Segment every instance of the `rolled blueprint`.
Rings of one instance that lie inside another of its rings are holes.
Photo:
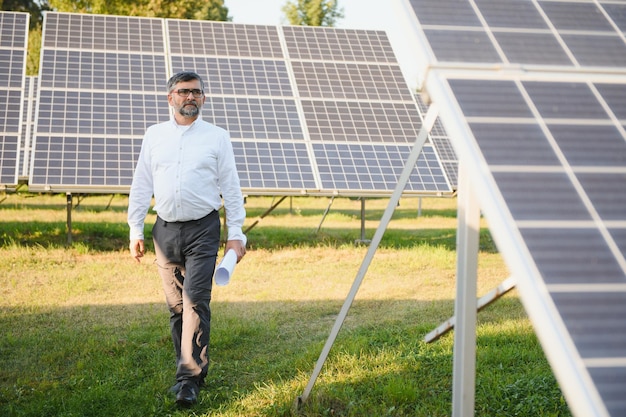
[[[237,256],[234,250],[228,250],[224,256],[220,263],[216,269],[214,276],[215,283],[219,286],[223,286],[228,284],[231,276],[237,263]]]

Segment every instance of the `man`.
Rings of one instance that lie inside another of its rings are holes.
[[[169,121],[149,127],[145,134],[130,191],[128,213],[128,223],[130,227],[130,255],[139,262],[144,253],[144,221],[154,195],[157,218],[152,230],[157,264],[170,314],[171,333],[176,355],[177,367],[176,373],[177,383],[172,387],[179,405],[188,406],[196,402],[199,389],[207,373],[209,360],[208,349],[211,317],[210,304],[213,277],[220,240],[220,221],[219,212],[223,198],[228,235],[224,253],[232,249],[237,255],[237,263],[245,254],[246,237],[241,230],[246,214],[229,133],[223,129],[202,120],[200,111],[205,101],[204,82],[197,73],[185,71],[176,74],[167,82],[168,102],[174,114]]]

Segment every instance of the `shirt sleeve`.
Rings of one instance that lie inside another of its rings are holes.
[[[219,178],[220,190],[222,194],[226,216],[226,223],[228,234],[227,240],[242,240],[245,244],[247,239],[242,230],[246,215],[242,193],[233,150],[229,135],[226,131],[220,155],[219,164]]]
[[[128,224],[130,228],[130,239],[144,239],[144,228],[145,218],[151,203],[153,192],[153,181],[151,173],[150,153],[148,143],[148,131],[143,140],[142,145],[130,190],[128,210]]]

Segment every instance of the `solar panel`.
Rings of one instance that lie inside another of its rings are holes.
[[[167,75],[166,47],[162,19],[59,13],[50,12],[45,15],[41,50],[40,83],[29,187],[33,191],[128,192],[143,135],[147,126],[169,119],[169,112],[164,92]]]
[[[376,31],[288,26],[283,28],[287,50],[294,73],[294,79],[301,102],[304,119],[313,148],[315,162],[318,168],[322,189],[338,191],[345,194],[355,190],[360,195],[392,192],[402,170],[403,162],[410,152],[410,145],[414,143],[421,127],[420,113],[402,75],[391,46],[384,32]],[[424,146],[418,164],[405,189],[406,193],[450,194],[453,189],[430,142]]]
[[[456,190],[458,181],[458,159],[451,142],[439,117],[437,117],[434,124],[429,133],[428,139],[437,154],[447,178],[450,183],[452,188]],[[429,106],[425,103],[420,94],[416,94],[415,99],[417,102],[420,115],[420,119],[424,122]]]
[[[366,62],[396,64],[396,59],[391,45],[384,31],[353,30],[347,29],[326,28],[307,26],[284,26],[283,30],[289,56],[293,60],[314,60],[340,62]]]
[[[454,0],[409,0],[436,61],[442,62],[495,63],[534,65],[553,65],[569,67],[589,66],[618,68],[626,66],[626,45],[624,41],[624,3],[609,1],[539,1],[535,4],[527,0],[518,0],[503,2],[495,0],[477,0],[473,2]]]
[[[248,194],[275,194],[294,193],[359,195],[368,194],[389,195],[395,184],[421,124],[419,111],[402,75],[391,47],[384,32],[304,27],[280,27],[166,19],[172,72],[188,69],[196,70],[206,81],[207,99],[202,116],[230,132],[244,192]],[[452,189],[437,155],[429,144],[423,153],[422,168],[416,169],[406,193],[451,193]],[[192,48],[182,42],[189,31],[199,35]]]
[[[277,27],[262,25],[245,25],[220,22],[213,22],[194,20],[188,20],[166,19],[170,51],[173,56],[210,56],[233,57],[269,58],[282,59],[283,53]],[[189,33],[196,35],[193,42],[189,42]]]
[[[620,189],[626,182],[626,38],[624,34],[626,7],[621,1],[578,1],[412,0],[405,3],[412,14],[417,36],[426,42],[421,54],[430,58],[425,64],[424,88],[440,110],[440,116],[462,162],[466,164],[495,240],[516,280],[523,301],[571,409],[577,415],[625,415],[626,409],[626,324],[621,318],[626,299],[626,199]]]
[[[29,14],[17,12],[0,12],[0,188],[5,189],[15,187],[18,183],[18,177],[20,149],[20,143],[22,131],[21,121],[24,90],[24,80],[26,69],[26,59],[28,39]]]
[[[389,196],[421,126],[420,112],[405,82],[385,32],[303,27],[283,27],[189,20],[138,18],[49,12],[45,17],[35,133],[29,183],[33,191],[128,192],[134,165],[146,127],[169,118],[163,87],[170,73],[193,69],[205,79],[206,100],[202,117],[230,131],[243,190],[248,194],[310,194],[362,196]],[[439,155],[428,142],[406,189],[406,194],[450,194],[454,192]],[[194,42],[188,43],[188,33],[195,33]]]
[[[20,154],[19,158],[20,164],[18,168],[18,175],[20,180],[27,182],[29,173],[29,159],[34,127],[34,116],[36,108],[37,76],[26,76],[25,79],[24,96],[22,116],[22,132],[20,142]]]
[[[534,277],[518,277],[518,281],[525,279],[541,280],[548,292],[544,296],[560,312],[560,317],[545,318],[534,324],[540,328],[560,319],[569,333],[562,335],[564,344],[570,336],[575,346],[581,374],[589,373],[593,381],[597,366],[621,369],[626,358],[626,326],[619,320],[608,320],[619,311],[610,309],[615,303],[606,303],[606,297],[626,302],[624,244],[620,239],[626,226],[626,199],[619,190],[626,182],[626,145],[623,126],[615,117],[616,108],[608,102],[601,92],[624,88],[624,83],[589,82],[519,81],[492,81],[483,86],[494,93],[489,95],[512,103],[525,96],[526,109],[520,109],[517,120],[490,105],[488,99],[474,100],[462,92],[473,80],[449,78],[447,82],[460,105],[476,145],[480,150],[523,242],[518,243],[528,250],[538,275]],[[626,378],[614,378],[606,391],[600,392],[610,415],[622,415],[626,410],[626,402],[611,392],[626,389]],[[571,308],[575,298],[577,312],[566,310]],[[598,310],[592,315],[585,315],[585,310]],[[579,98],[574,104],[570,101],[573,96]],[[511,136],[502,132],[514,132]],[[531,107],[538,109],[532,114]]]

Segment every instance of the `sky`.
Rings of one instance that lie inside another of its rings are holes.
[[[386,31],[409,87],[413,89],[417,87],[417,69],[416,58],[411,48],[412,43],[407,41],[409,29],[399,22],[403,20],[397,17],[399,7],[392,5],[396,1],[387,0],[383,1],[377,0],[338,0],[338,4],[343,9],[345,17],[337,22],[336,27],[341,28],[378,30]],[[277,25],[284,25],[288,24],[281,9],[288,0],[225,0],[224,4],[228,9],[234,23]]]

